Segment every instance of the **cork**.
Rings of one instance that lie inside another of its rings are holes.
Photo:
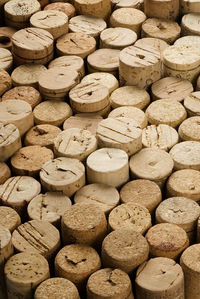
[[[22,100],[30,104],[32,109],[36,107],[41,101],[41,96],[39,92],[34,88],[30,86],[18,86],[11,89],[4,93],[2,97],[2,101],[11,100]]]
[[[132,30],[136,33],[139,38],[140,34],[141,28],[143,22],[146,20],[146,16],[141,10],[133,8],[127,7],[123,8],[120,8],[114,11],[111,16],[110,19],[110,26],[113,27],[121,27],[128,28]]]
[[[48,279],[40,284],[37,288],[34,295],[34,299],[46,299],[50,298],[55,299],[62,299],[63,297],[73,299],[80,299],[80,297],[78,291],[76,287],[70,280],[64,278],[60,278],[54,277],[56,278],[52,278]]]
[[[0,48],[0,68],[6,70],[6,71],[10,71],[12,69],[13,59],[12,54],[9,50],[4,48]]]
[[[119,83],[115,76],[109,73],[103,72],[97,72],[86,75],[82,80],[81,83],[86,83],[91,81],[94,82],[99,83],[104,86],[108,88],[110,94],[116,89],[119,87]]]
[[[145,179],[153,181],[160,187],[162,188],[164,183],[168,177],[172,172],[174,165],[173,159],[171,157],[168,153],[161,149],[145,148],[140,151],[136,154],[131,157],[130,162],[130,169],[132,177],[141,179]]]
[[[186,120],[182,122],[182,123],[179,127],[178,132],[181,139],[181,140],[186,141],[200,141],[200,127],[199,129],[200,118],[199,116],[195,116],[193,117],[187,118]]]
[[[135,107],[143,110],[144,109],[149,105],[150,101],[150,97],[147,91],[136,86],[124,86],[117,89],[111,94],[110,99],[111,105],[113,109],[120,107],[126,106],[131,107]]]
[[[30,25],[33,27],[47,30],[50,34],[51,33],[54,39],[57,39],[64,34],[68,33],[68,19],[67,15],[63,12],[55,10],[44,10],[36,13],[31,16],[30,21]]]
[[[84,0],[74,0],[74,4],[77,14],[82,15],[90,15],[102,18],[106,20],[107,20],[110,15],[111,11],[111,4],[109,0],[93,0],[88,3],[88,1]]]
[[[78,159],[78,160],[83,161],[88,157],[88,155],[97,149],[97,140],[96,138],[90,131],[77,128],[69,128],[58,134],[58,135],[54,140],[54,153],[56,157],[66,157]]]
[[[200,11],[200,6],[198,1],[182,0],[181,0],[180,5],[181,14],[184,15],[188,13],[199,13]]]
[[[7,160],[19,149],[22,147],[21,139],[20,134],[18,129],[15,125],[11,124],[4,124],[0,122],[0,161],[3,162]]]
[[[163,297],[167,299],[170,298],[175,298],[184,299],[184,278],[183,271],[179,264],[171,259],[164,257],[156,257],[158,258],[153,258],[146,262],[141,265],[138,269],[136,275],[136,294],[138,299],[146,298],[153,298],[158,299]]]
[[[98,124],[97,133],[98,146],[100,147],[117,148],[123,150],[130,156],[134,154],[139,151],[142,147],[142,131],[138,123],[134,120],[130,118],[124,117],[113,118],[107,118],[103,120]]]
[[[200,42],[200,36],[194,35],[189,35],[181,37],[175,41],[174,45],[182,45],[186,46],[189,45],[193,45],[195,47],[199,48]]]
[[[151,257],[165,257],[176,260],[180,255],[189,245],[189,240],[187,235],[184,229],[175,224],[169,223],[159,223],[161,224],[157,224],[150,228],[146,235],[146,239],[149,245],[149,249]]]
[[[107,215],[110,213],[113,208],[119,204],[119,193],[115,187],[110,186],[106,184],[95,183],[93,184],[89,184],[83,187],[76,192],[74,196],[74,203],[90,203],[95,204]]]
[[[109,28],[102,31],[100,35],[100,47],[103,48],[110,48],[122,50],[124,48],[134,44],[137,38],[137,34],[133,31],[131,29],[119,27],[114,27],[116,28]]]
[[[40,172],[40,180],[43,187],[45,191],[63,191],[63,193],[69,197],[71,196],[85,184],[85,169],[83,164],[79,160],[70,158],[63,157],[59,157],[59,158],[46,162],[43,166]]]
[[[11,75],[11,78],[14,86],[30,86],[37,89],[39,88],[38,82],[40,75],[46,71],[46,67],[43,65],[35,65],[27,64],[25,65],[21,65],[14,69]]]
[[[106,269],[101,269],[92,274],[89,278],[87,284],[87,298],[90,299],[94,299],[98,297],[100,299],[105,299],[103,298],[112,299],[119,298],[123,299],[130,298],[135,298],[133,297],[131,281],[128,275],[123,271],[119,269],[104,268]]]
[[[153,17],[146,20],[142,25],[142,31],[141,33],[142,37],[148,37],[159,38],[170,44],[173,44],[178,37],[179,39],[180,35],[181,29],[177,22],[172,21],[164,19],[158,18]]]
[[[91,274],[95,272],[101,268],[101,261],[99,256],[95,249],[87,245],[83,244],[72,244],[64,247],[59,251],[55,259],[55,270],[56,276],[62,277],[68,279],[75,284],[78,289],[81,289],[81,287],[85,286],[87,280]]]
[[[182,169],[189,168],[196,170],[200,170],[200,161],[199,157],[200,151],[200,146],[199,142],[195,141],[185,141],[177,144],[171,149],[169,153],[171,156],[174,162],[174,170],[178,170]]]
[[[65,245],[75,243],[83,244],[94,247],[98,247],[101,243],[105,236],[107,232],[107,223],[104,212],[96,205],[92,203],[77,203],[67,209],[62,217],[61,225],[62,237],[63,242]]]
[[[130,7],[138,9],[143,10],[143,0],[139,1],[141,0],[111,0],[111,5],[113,10],[120,8],[129,7]]]
[[[53,225],[46,221],[40,220],[32,220],[22,224],[15,229],[12,235],[12,243],[14,247],[17,252],[27,252],[36,254],[40,254],[49,260],[55,255],[58,250],[60,246],[60,235],[58,230]]]
[[[143,206],[130,201],[130,202],[123,204],[119,205],[112,210],[109,215],[108,221],[109,227],[112,230],[116,230],[122,228],[126,228],[131,229],[141,234],[143,234],[152,226],[151,221],[151,216],[148,210]]]
[[[119,187],[125,183],[129,180],[128,156],[126,152],[122,150],[114,148],[103,148],[93,152],[93,153],[89,155],[86,162],[87,166],[87,179],[88,183],[101,183],[110,185],[114,187]]]
[[[32,177],[24,176],[17,176],[13,177],[10,177],[4,184],[0,186],[0,200],[2,204],[3,205],[8,206],[12,208],[18,212],[20,216],[24,216],[25,214],[27,203],[31,201],[32,199],[33,198],[39,194],[41,190],[41,186],[39,182],[33,178]]]
[[[3,206],[1,206],[0,209],[0,226],[2,226],[10,231],[11,234],[21,223],[21,219],[18,213],[13,209],[9,207]]]
[[[77,112],[82,112],[86,113],[91,112],[96,112],[100,110],[105,108],[109,103],[109,93],[108,88],[102,85],[97,82],[91,82],[81,83],[77,85],[72,89],[70,90],[69,95],[70,102],[72,109],[76,111]]]
[[[50,277],[49,266],[47,261],[42,255],[35,253],[23,252],[12,256],[7,262],[4,269],[7,289],[8,291],[8,299],[16,299],[20,297],[23,298],[31,299],[34,292],[37,286],[43,281]]]
[[[11,172],[8,166],[5,162],[0,162],[0,185],[5,183],[6,180],[11,176]]]
[[[200,185],[199,181],[200,177],[199,171],[191,169],[184,169],[176,171],[169,177],[169,178],[166,185],[166,189],[167,197],[186,197],[190,199],[195,201],[199,201],[200,197]]]
[[[180,264],[183,270],[185,279],[185,298],[188,299],[197,299],[199,295],[199,290],[200,270],[198,261],[199,257],[200,248],[200,244],[194,244],[185,250],[181,257],[180,262]]]
[[[12,49],[12,40],[11,42],[12,35],[17,31],[14,28],[10,27],[0,27],[0,47],[3,48],[10,50]]]
[[[33,127],[26,133],[24,141],[24,145],[27,146],[31,146],[38,145],[44,147],[46,147],[52,150],[53,150],[54,139],[61,133],[61,129],[53,125],[45,124],[41,124],[43,125],[38,125]]]
[[[161,202],[162,196],[162,194],[160,189],[157,184],[149,180],[142,179],[138,179],[129,182],[122,187],[120,191],[120,199],[122,203],[127,203],[132,202],[132,203],[141,205],[148,209],[148,210],[152,215],[157,205]]]
[[[47,100],[37,105],[33,111],[34,119],[34,121],[36,125],[47,124],[57,126],[61,126],[65,120],[71,116],[72,115],[72,111],[70,107],[66,102],[54,100]]]
[[[179,135],[175,129],[168,125],[162,124],[158,124],[160,125],[155,125],[147,126],[142,132],[142,143],[143,147],[148,148],[157,148],[162,150],[169,151],[174,145],[178,143],[179,139]]]
[[[184,99],[186,97],[191,93],[193,92],[193,86],[191,82],[190,81],[179,78],[173,77],[165,77],[152,84],[151,88],[152,100],[156,100],[164,98],[172,99],[177,101],[181,103]]]
[[[33,126],[33,115],[31,106],[27,102],[20,100],[10,100],[8,101],[0,102],[0,119],[1,121],[4,125],[11,124],[15,125],[18,129],[21,137],[23,135]]]
[[[149,0],[151,1],[144,0],[144,12],[148,18],[159,18],[172,20],[172,21],[177,19],[179,15],[179,1],[177,0],[169,0],[171,1],[163,0],[165,1],[158,0],[160,1],[153,0]]]
[[[198,27],[200,16],[198,15],[200,14],[195,11],[196,12],[186,14],[182,17],[181,24],[182,36],[189,35],[198,35],[199,37],[200,33],[199,26]]]
[[[196,92],[191,92],[189,95],[184,98],[184,102],[183,103],[189,117],[194,116],[199,116],[200,114],[200,96],[200,92],[198,91],[194,91]]]
[[[111,108],[110,103],[102,109],[96,111],[83,113],[84,112],[79,112],[81,111],[74,109],[76,108],[73,108],[73,112],[75,115],[80,114],[88,114],[93,117],[100,116],[103,118],[106,118],[110,112],[111,110]]]
[[[98,41],[100,34],[107,26],[106,22],[101,18],[95,16],[85,15],[80,15],[73,17],[69,22],[69,28],[70,32],[79,32],[84,33],[95,38]]]
[[[5,69],[0,69],[0,81],[1,79],[0,88],[0,96],[7,91],[12,87],[12,81],[10,76],[7,71],[3,70]]]
[[[61,218],[67,208],[71,206],[71,200],[65,195],[61,192],[46,192],[48,193],[38,195],[32,199],[27,208],[28,215],[31,220],[38,220],[47,221],[57,227],[60,227]]]
[[[45,10],[53,10],[60,11],[66,14],[68,18],[69,19],[73,17],[74,17],[75,13],[75,9],[73,5],[69,3],[65,3],[57,2],[55,3],[51,3],[45,6],[44,9]]]
[[[102,117],[96,114],[97,115],[89,115],[92,113],[79,113],[81,114],[76,114],[73,116],[71,116],[67,119],[65,121],[63,125],[63,130],[65,130],[71,128],[78,128],[83,130],[87,130],[91,132],[92,134],[96,136],[96,132],[98,124],[102,119]]]
[[[125,228],[121,228],[114,231],[107,235],[102,244],[102,250],[101,254],[102,262],[104,267],[118,268],[129,274],[135,269],[142,263],[148,259],[149,252],[149,248],[148,244],[146,240],[140,233],[136,232],[132,229]]]
[[[13,54],[14,65],[17,67],[17,66],[26,65],[26,64],[31,65],[29,64],[34,65],[45,65],[49,63],[53,58],[54,56],[54,52],[51,52],[50,54],[42,58],[37,59],[33,58],[24,58],[19,56],[14,53]]]
[[[162,124],[168,125],[174,128],[178,126],[186,119],[187,115],[186,111],[182,104],[172,99],[168,99],[164,99],[156,100],[149,105],[145,112],[149,123],[153,125],[157,125]]]
[[[96,48],[96,41],[93,37],[81,32],[77,32],[73,33],[68,33],[62,36],[57,40],[56,45],[56,52],[58,56],[69,55],[74,55],[78,56],[82,58],[86,58],[89,54],[94,52]]]

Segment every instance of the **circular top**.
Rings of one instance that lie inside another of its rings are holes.
[[[200,265],[199,261],[200,249],[200,244],[194,244],[187,248],[183,253],[180,260],[180,265],[183,267],[185,267],[199,275],[200,273]]]
[[[123,49],[123,48],[133,44],[137,39],[137,35],[133,30],[126,28],[118,27],[114,27],[116,28],[110,28],[106,29],[101,32],[100,37],[101,41],[103,42],[106,47],[119,49]]]
[[[45,10],[53,10],[60,11],[64,13],[68,16],[69,19],[73,17],[75,14],[75,9],[73,5],[69,3],[65,3],[59,2],[56,1],[55,3],[51,3],[45,6],[44,9]]]
[[[178,132],[181,139],[185,141],[187,140],[196,141],[200,141],[200,116],[195,116],[188,118],[182,122],[180,126],[179,127]]]
[[[200,91],[195,91],[197,92],[192,92],[192,93],[185,97],[184,101],[184,105],[188,112],[193,115],[200,115]]]
[[[186,46],[189,45],[193,45],[195,47],[200,48],[200,36],[192,35],[186,35],[188,36],[184,36],[180,38],[175,41],[174,45],[182,45]]]
[[[21,65],[14,69],[11,75],[12,80],[15,85],[33,85],[37,87],[38,87],[38,83],[39,77],[43,72],[47,70],[45,66],[43,65],[38,65],[28,64],[24,64],[26,65]]]
[[[11,68],[13,60],[12,54],[8,49],[2,48],[0,46],[0,68],[7,70],[9,70]],[[0,35],[0,39],[1,41],[1,37]]]
[[[165,42],[165,41],[158,38],[149,37],[145,37],[137,40],[134,45],[135,46],[141,49],[149,51],[153,53],[160,59],[161,56],[162,58],[162,52],[170,45]]]
[[[193,34],[195,34],[199,35],[200,32],[199,28],[200,14],[195,12],[193,13],[185,14],[182,18],[181,22],[184,29],[186,28],[187,29],[188,27],[189,31],[190,35],[192,31]]]
[[[41,7],[39,1],[35,0],[12,0],[6,2],[4,7],[5,13],[8,18],[9,19],[13,20],[16,22],[21,21],[28,20],[30,16],[41,9]]]
[[[143,23],[146,19],[145,13],[138,9],[130,7],[123,7],[125,8],[120,8],[116,10],[112,13],[111,18],[115,23],[115,21],[119,22],[123,22],[124,25],[132,25],[130,24],[137,25]]]
[[[54,28],[58,28],[58,29],[68,23],[68,18],[66,14],[64,12],[56,10],[42,10],[44,11],[40,11],[32,15],[30,19],[30,24],[34,27],[35,27],[48,30],[49,29]]]
[[[79,71],[78,70],[83,67],[84,63],[83,59],[81,57],[73,55],[68,55],[70,56],[62,56],[55,59],[50,62],[48,66],[49,70],[50,68],[59,67],[64,67],[71,70],[72,69]]]
[[[9,207],[3,206],[1,206],[0,209],[0,226],[4,226],[2,227],[9,229],[11,233],[12,233],[15,228],[21,224],[21,220],[20,217],[17,212],[13,209]]]
[[[88,56],[87,60],[88,64],[96,69],[100,69],[102,71],[109,71],[118,69],[119,65],[119,56],[120,50],[114,49],[99,49],[97,50]]]
[[[16,141],[19,143],[17,148],[15,149],[19,149],[20,146],[21,148],[20,137],[19,131],[18,129],[15,125],[11,124],[4,124],[0,122],[0,150],[2,151],[3,157],[4,155],[4,151],[6,148],[8,146],[15,143]],[[0,160],[2,159],[1,157]]]
[[[8,101],[0,102],[0,121],[4,123],[5,124],[11,123],[15,121],[20,120],[28,115],[32,112],[32,109],[30,105],[26,102],[22,100],[10,100]]]
[[[9,230],[7,230],[9,229],[3,226],[1,226],[2,224],[0,226],[0,252],[3,248],[4,250],[6,246],[8,246],[11,240],[11,234]],[[1,259],[1,254],[0,256],[0,261]]]

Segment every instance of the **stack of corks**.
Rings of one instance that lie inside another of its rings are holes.
[[[200,6],[198,1],[182,0],[39,0],[0,0],[0,213],[0,299],[161,299],[200,299],[200,268],[199,264],[200,246],[200,84]]]

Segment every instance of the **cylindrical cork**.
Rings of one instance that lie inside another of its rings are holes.
[[[184,278],[183,271],[179,264],[178,264],[173,260],[168,258],[162,257],[158,257],[149,260],[141,265],[138,269],[136,275],[136,293],[137,299],[151,298],[156,299],[164,298],[167,299],[175,298],[180,299],[184,299]]]
[[[200,114],[200,92],[197,90],[200,90],[200,79],[197,80],[196,92],[192,92],[187,96],[184,99],[184,106],[186,110],[187,111],[188,117],[193,116],[199,116]],[[198,86],[198,81],[199,83],[199,89]]]
[[[0,71],[0,78],[1,82],[0,91],[0,96],[7,91],[12,87],[12,80],[10,76],[7,71],[6,71],[2,69]]]
[[[180,255],[189,245],[189,240],[187,235],[184,229],[175,224],[167,223],[160,223],[150,228],[146,235],[146,239],[147,239],[149,245],[150,255],[153,257],[167,257],[176,260]]]
[[[127,273],[131,273],[135,269],[142,263],[148,259],[149,251],[149,247],[147,242],[145,238],[141,234],[134,231],[133,229],[122,228],[114,231],[107,235],[102,244],[102,253],[101,251],[102,262],[104,267],[119,268]]]
[[[123,271],[119,269],[116,269],[106,268],[97,271],[90,276],[87,283],[87,299],[118,299],[116,298],[125,299],[133,299],[132,286],[131,281],[128,275]]]
[[[77,14],[82,15],[90,15],[102,18],[106,20],[109,16],[111,11],[111,2],[108,0],[93,0],[89,2],[85,0],[74,0],[73,4],[74,4],[76,11]]]
[[[10,169],[6,163],[2,162],[0,162],[0,185],[5,183],[6,180],[11,176],[11,172]]]
[[[199,262],[200,250],[200,244],[194,244],[186,249],[183,253],[180,260],[180,264],[183,270],[185,279],[185,299],[199,299],[200,289],[200,266]]]
[[[179,127],[178,132],[181,139],[181,140],[186,141],[188,140],[193,141],[200,141],[200,126],[199,128],[200,120],[200,116],[195,116],[193,117],[187,118],[187,119],[183,121],[183,122]]]
[[[57,278],[51,278],[46,280],[39,285],[36,290],[34,295],[34,299],[49,299],[47,298],[56,299],[61,299],[65,298],[72,299],[80,299],[80,297],[78,291],[76,287],[71,281],[64,278],[59,278],[55,277]]]
[[[13,63],[13,58],[12,54],[9,50],[4,48],[0,48],[0,68],[5,70],[9,72],[10,71],[11,71]],[[1,40],[1,36],[0,38]]]
[[[64,13],[68,16],[69,19],[73,17],[74,17],[75,13],[75,9],[73,5],[69,3],[63,3],[55,1],[57,2],[55,3],[51,3],[45,6],[44,9],[45,10],[55,10],[60,11]]]
[[[79,243],[88,245],[92,246],[96,246],[100,245],[105,236],[107,232],[107,223],[104,212],[97,205],[89,203],[78,203],[73,205],[66,210],[62,218],[61,224],[62,226],[62,233],[63,243],[66,244],[75,243]]]
[[[50,277],[49,266],[47,261],[42,255],[34,253],[24,252],[12,256],[7,262],[4,269],[5,276],[8,296],[8,299],[16,299],[21,298],[32,299],[35,290],[38,285],[43,281]]]
[[[2,226],[8,229],[11,233],[21,224],[21,220],[19,214],[13,209],[9,207],[4,206],[0,206],[0,226]]]
[[[144,0],[144,11],[147,17],[152,18],[152,17],[157,18],[161,18],[165,19],[176,20],[179,14],[179,0]]]
[[[109,95],[110,94],[116,89],[119,87],[119,83],[115,76],[106,72],[96,72],[87,75],[83,78],[81,82],[84,83],[90,82],[91,81],[100,83],[102,85],[107,87],[109,91]]]
[[[198,36],[200,35],[200,31],[199,26],[200,17],[198,12],[193,12],[195,13],[189,13],[184,15],[182,18],[181,22],[182,36],[192,35],[196,35]]]

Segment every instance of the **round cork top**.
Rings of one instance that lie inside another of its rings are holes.
[[[5,92],[11,88],[12,86],[12,80],[10,76],[7,71],[3,70],[4,69],[0,69],[0,77],[1,81],[0,92],[0,96]]]
[[[40,3],[36,0],[21,0],[23,1],[16,0],[12,0],[10,1],[6,1],[4,8],[6,17],[11,20],[13,20],[16,22],[28,21],[29,17],[33,14],[41,9]]]
[[[184,29],[185,27],[187,31],[188,29],[191,34],[199,35],[199,24],[200,18],[199,13],[193,12],[194,13],[190,13],[186,14],[182,17],[181,24]]]
[[[30,21],[31,26],[47,30],[47,31],[52,28],[58,28],[59,31],[60,27],[66,25],[68,22],[68,18],[66,14],[64,12],[56,10],[44,10],[36,13],[31,16]]]
[[[75,14],[75,9],[73,5],[69,3],[55,2],[56,3],[51,3],[45,6],[44,9],[45,10],[53,10],[60,11],[66,14],[67,15],[69,19],[73,17]]]
[[[119,66],[119,56],[120,50],[114,49],[99,49],[97,50],[88,56],[87,61],[90,66],[98,70],[98,69],[102,71],[108,71],[117,70]]]
[[[193,92],[184,98],[184,107],[185,107],[187,111],[190,116],[200,115],[200,91],[195,91],[197,92]]]
[[[4,183],[11,175],[11,172],[8,166],[5,162],[0,162],[0,185]]]
[[[100,37],[101,41],[106,47],[119,49],[123,49],[123,48],[128,46],[134,44],[137,38],[137,34],[132,30],[127,28],[118,27],[114,27],[116,28],[108,28],[101,32]]]
[[[137,40],[134,45],[135,46],[141,49],[149,51],[153,53],[160,59],[162,56],[163,51],[169,46],[164,40],[158,38],[150,37],[146,37]]]
[[[34,253],[24,252],[12,256],[7,262],[4,269],[6,278],[10,281],[14,281],[15,283],[28,284],[33,284],[33,286],[37,285],[38,284],[42,281],[50,277],[49,268],[49,266],[47,261],[42,255]]]
[[[0,102],[0,116],[1,122],[5,124],[12,123],[18,120],[20,120],[32,113],[32,109],[30,105],[26,102],[22,100],[10,100],[8,101]]]
[[[129,7],[123,7],[125,8],[121,8],[117,9],[112,13],[110,21],[112,23],[116,22],[118,23],[122,23],[126,25],[126,27],[132,29],[132,28],[128,26],[142,24],[146,19],[146,17],[144,13],[140,10],[135,8]]]
[[[16,141],[20,139],[20,134],[18,129],[15,125],[11,124],[4,124],[0,122],[0,150],[4,151],[6,148],[8,146],[15,143]],[[18,148],[21,147],[21,143],[19,140],[19,144]],[[1,161],[1,157],[0,159]]]
[[[200,271],[199,254],[200,256],[200,244],[194,244],[186,249],[183,253],[180,260],[180,265],[185,268],[189,270],[190,271],[194,272],[199,275]]]
[[[189,140],[194,141],[200,141],[200,116],[195,116],[193,117],[187,118],[187,119],[183,121],[181,125],[179,127],[178,132],[181,139],[185,141]]]
[[[199,48],[200,46],[200,36],[192,35],[186,35],[188,36],[184,36],[180,38],[175,41],[174,45],[182,45],[186,46],[189,45],[193,45],[195,47]]]
[[[8,246],[10,241],[11,241],[11,234],[9,230],[7,230],[9,229],[5,227],[0,225],[0,250],[4,249]],[[0,259],[1,261],[1,256]]]
[[[1,69],[10,70],[11,66],[12,68],[13,58],[12,54],[8,49],[2,48],[0,48],[0,67]],[[1,40],[1,36],[0,38]]]
[[[21,220],[20,217],[17,212],[13,209],[9,207],[4,206],[0,206],[0,226],[2,226],[8,229],[11,233],[21,224]]]
[[[62,56],[55,59],[50,62],[48,66],[49,70],[50,68],[59,67],[64,67],[71,70],[72,69],[79,71],[83,66],[84,68],[84,62],[82,58],[78,56],[74,55],[71,55],[67,56]],[[58,3],[60,3],[59,1]]]

